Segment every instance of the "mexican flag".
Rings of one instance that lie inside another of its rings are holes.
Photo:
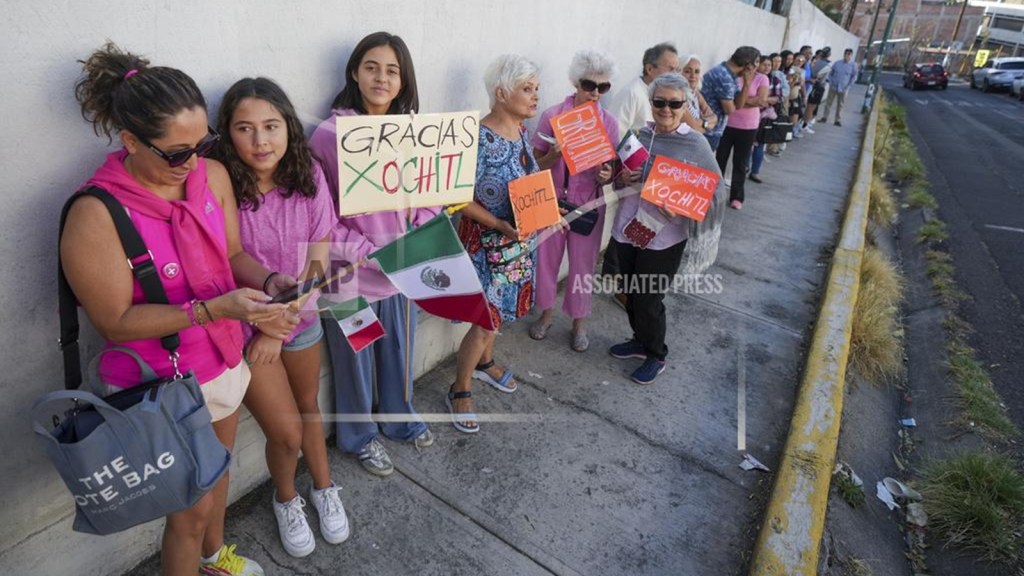
[[[471,322],[489,330],[495,330],[479,278],[446,213],[442,213],[386,246],[370,254],[368,258],[376,261],[381,270],[402,294],[415,301],[420,308],[441,318]]]
[[[631,130],[627,130],[625,135],[617,148],[617,153],[619,158],[626,167],[631,171],[635,171],[642,166],[649,159],[649,153],[640,142],[635,133]]]
[[[328,311],[338,323],[353,351],[357,353],[385,335],[383,327],[373,310],[365,299],[361,296],[338,304],[321,297],[319,303],[319,309]]]

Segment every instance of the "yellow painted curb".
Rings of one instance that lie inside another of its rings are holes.
[[[813,576],[817,574],[820,543],[824,527],[831,477],[836,457],[853,312],[858,295],[868,213],[869,191],[872,175],[875,134],[880,106],[880,90],[870,114],[862,145],[858,168],[849,198],[837,248],[834,253],[823,302],[815,328],[789,431],[759,535],[755,544],[750,572],[751,576]]]

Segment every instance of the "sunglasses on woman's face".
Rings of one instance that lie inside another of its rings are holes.
[[[651,102],[654,108],[659,109],[663,108],[667,105],[670,109],[675,110],[682,108],[685,103],[683,100],[667,100],[663,98],[653,98]]]
[[[601,94],[607,93],[611,87],[611,82],[606,82],[598,83],[588,79],[580,79],[579,84],[581,89],[586,92],[592,92],[596,90]]]
[[[143,138],[136,135],[137,139],[164,160],[173,168],[185,164],[194,155],[204,157],[213,151],[219,140],[220,136],[212,127],[208,127],[208,135],[195,147],[170,153],[164,152]]]

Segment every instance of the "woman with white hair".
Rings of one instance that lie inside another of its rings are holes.
[[[557,298],[558,273],[564,256],[568,252],[568,278],[563,299],[563,310],[573,321],[570,345],[575,352],[585,352],[590,345],[584,324],[591,311],[593,299],[588,291],[574,289],[584,284],[578,280],[593,273],[601,246],[601,234],[604,224],[603,186],[610,182],[613,176],[612,167],[609,162],[571,176],[561,154],[561,145],[549,143],[553,136],[552,119],[578,106],[596,102],[605,133],[614,147],[619,141],[618,121],[600,105],[601,97],[610,90],[616,64],[607,56],[599,52],[587,50],[575,54],[569,68],[569,79],[576,90],[561,102],[543,111],[531,141],[541,169],[551,169],[558,200],[589,211],[597,210],[597,222],[587,234],[565,229],[553,233],[542,241],[538,249],[536,292],[537,306],[543,311],[540,318],[530,327],[529,334],[534,340],[543,340],[552,325],[553,307]]]
[[[706,139],[683,122],[687,101],[687,80],[677,73],[659,75],[649,86],[654,124],[639,130],[638,140],[649,150],[650,158],[637,172],[629,173],[629,180],[635,183],[628,191],[620,193],[620,203],[612,228],[612,239],[607,249],[616,251],[627,299],[627,309],[632,336],[628,341],[609,347],[609,355],[621,359],[643,358],[643,363],[632,372],[632,379],[639,384],[650,384],[667,368],[666,360],[669,350],[666,341],[667,318],[663,299],[681,263],[689,234],[691,221],[643,199],[636,189],[647,177],[658,155],[690,164],[720,175],[716,160]],[[723,179],[719,179],[714,195],[718,197],[724,193]]]
[[[514,224],[508,186],[510,181],[537,171],[538,166],[526,137],[523,121],[537,114],[539,89],[538,67],[524,57],[510,54],[498,57],[485,72],[485,85],[490,99],[491,111],[481,119],[474,200],[461,211],[459,235],[481,280],[492,320],[496,329],[527,314],[533,305],[535,247],[526,239],[520,239]],[[517,384],[511,371],[494,363],[493,350],[496,333],[474,324],[463,339],[458,352],[456,380],[446,397],[454,428],[466,434],[479,431],[479,423],[473,411],[471,380],[477,378],[505,393],[516,392]]]
[[[682,69],[682,74],[688,83],[687,90],[687,113],[684,114],[683,121],[694,130],[702,134],[716,126],[719,120],[717,116],[707,103],[701,93],[702,81],[702,62],[698,55],[692,54],[687,59]]]

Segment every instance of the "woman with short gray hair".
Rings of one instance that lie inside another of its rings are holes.
[[[622,169],[632,186],[620,192],[620,203],[612,229],[612,239],[607,249],[616,251],[624,290],[627,295],[626,307],[632,332],[631,339],[609,348],[609,355],[621,359],[641,358],[645,361],[632,372],[632,379],[639,384],[651,384],[666,367],[667,356],[665,294],[680,266],[687,243],[691,220],[641,198],[638,189],[653,167],[655,157],[662,156],[702,168],[720,176],[713,196],[718,197],[725,193],[720,171],[707,140],[683,122],[687,102],[686,93],[689,83],[680,74],[663,74],[653,80],[649,87],[655,123],[639,130],[639,142],[649,150],[650,158],[635,172]]]
[[[575,228],[556,231],[542,241],[538,249],[536,289],[536,302],[543,314],[530,328],[529,335],[536,340],[544,340],[553,322],[553,308],[557,298],[558,275],[562,260],[568,252],[569,274],[563,299],[563,310],[573,321],[569,343],[572,350],[583,353],[590,347],[584,324],[592,309],[591,292],[580,289],[585,283],[579,280],[593,273],[600,249],[605,210],[602,186],[610,182],[613,174],[611,163],[605,163],[572,176],[561,154],[561,146],[554,141],[552,119],[577,107],[592,103],[596,105],[606,136],[613,147],[618,144],[619,130],[616,118],[601,106],[600,99],[611,89],[611,79],[615,72],[615,63],[602,52],[586,50],[576,53],[569,67],[569,79],[575,90],[562,101],[543,112],[531,141],[541,169],[551,169],[562,214],[579,207],[583,213],[596,211],[596,222],[589,231],[577,224]]]

